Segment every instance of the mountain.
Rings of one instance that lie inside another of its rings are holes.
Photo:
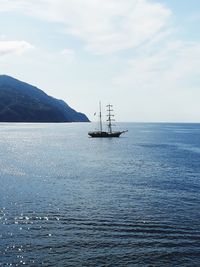
[[[6,75],[0,75],[0,122],[90,122],[85,114],[77,112],[69,106],[63,101],[49,96],[44,92],[36,87]]]

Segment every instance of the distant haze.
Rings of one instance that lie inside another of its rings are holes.
[[[92,115],[98,111],[98,103],[101,99],[103,107],[110,102],[114,105],[117,121],[168,122],[200,122],[200,35],[199,31],[200,17],[200,1],[196,0],[159,0],[60,0],[56,1],[48,0],[0,0],[0,74],[6,74],[35,85],[54,97],[62,99],[77,110],[86,113],[91,121],[97,119]]]

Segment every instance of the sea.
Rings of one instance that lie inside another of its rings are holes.
[[[200,266],[200,124],[136,123],[119,123],[118,129],[128,129],[127,133],[118,138],[97,139],[88,137],[87,133],[96,126],[92,123],[48,124],[29,124],[1,123],[0,128],[0,266],[32,266],[107,267],[146,266],[150,267],[175,266]]]

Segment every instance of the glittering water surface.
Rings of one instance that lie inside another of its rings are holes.
[[[129,132],[120,138],[106,139],[93,139],[87,137],[87,132],[93,128],[93,124],[1,124],[0,139],[0,266],[181,266],[200,266],[200,124],[121,124],[121,129],[128,128]]]

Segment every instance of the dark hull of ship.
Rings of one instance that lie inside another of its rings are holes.
[[[87,134],[91,137],[96,138],[104,138],[119,137],[123,132],[124,134],[124,131],[120,132],[121,131],[115,132],[110,132],[112,133],[100,131],[96,131],[94,132],[90,132]]]

